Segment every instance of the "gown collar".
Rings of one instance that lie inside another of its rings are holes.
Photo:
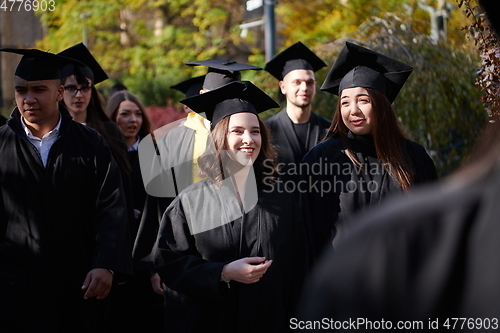
[[[373,137],[372,135],[359,135],[352,133],[354,132],[348,131],[347,135],[350,141],[355,143],[352,148],[353,149],[362,153],[365,154],[376,157],[377,156],[374,142]]]

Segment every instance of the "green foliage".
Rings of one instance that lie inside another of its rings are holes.
[[[41,20],[48,29],[48,35],[38,43],[37,47],[57,52],[82,41],[84,27],[88,33],[88,47],[108,73],[112,81],[123,81],[129,89],[140,96],[146,105],[162,105],[167,98],[179,99],[178,94],[171,90],[169,86],[196,74],[200,71],[184,65],[184,62],[215,57],[234,57],[250,47],[239,37],[239,29],[232,29],[242,20],[243,8],[240,1],[236,7],[234,1],[207,1],[203,0],[189,1],[182,0],[174,1],[130,0],[113,1],[99,0],[86,1],[70,0],[60,0],[57,11],[40,13]],[[91,14],[89,18],[80,18],[83,13]],[[105,94],[105,88],[110,84],[103,84],[104,88],[98,88]]]
[[[331,66],[345,40],[349,39],[413,65],[416,69],[393,105],[412,139],[422,143],[431,152],[441,174],[446,174],[456,168],[467,155],[486,120],[479,89],[475,86],[476,73],[481,61],[473,44],[465,39],[461,30],[465,19],[457,7],[449,11],[447,43],[432,44],[427,37],[430,32],[429,13],[419,6],[419,2],[434,7],[438,2],[434,0],[314,0],[310,1],[280,0],[276,6],[276,26],[279,33],[277,47],[279,51],[300,40],[313,50]],[[206,68],[185,66],[184,62],[215,57],[232,59],[265,67],[263,27],[252,28],[246,38],[241,37],[238,25],[242,23],[244,0],[57,0],[57,11],[39,13],[49,34],[36,46],[58,52],[81,41],[84,28],[88,30],[88,46],[111,78],[98,87],[104,96],[113,82],[121,81],[147,105],[164,105],[167,99],[177,102],[182,96],[168,87],[188,77],[205,74]],[[243,79],[252,81],[284,106],[284,101],[275,78],[263,71],[243,72]],[[332,119],[337,97],[318,90],[329,69],[325,68],[316,73],[318,89],[313,109],[327,118]],[[484,71],[487,58],[483,55],[483,89],[493,87],[493,73]],[[482,18],[468,28],[473,40],[478,38],[484,22]],[[276,109],[263,113],[264,120],[280,110]],[[459,5],[469,4],[476,0],[460,0]],[[92,14],[87,19],[80,18],[83,13]]]
[[[479,58],[467,48],[458,48],[446,43],[434,44],[424,35],[412,29],[396,16],[389,14],[385,19],[375,18],[367,22],[357,31],[349,35],[354,42],[412,65],[414,71],[400,93],[393,105],[410,138],[424,145],[432,155],[440,175],[448,174],[459,166],[469,154],[476,140],[487,121],[487,115],[480,100],[481,92],[474,84]],[[335,107],[335,99],[318,94],[315,103],[315,109],[328,117]],[[321,48],[318,52],[325,59],[335,59],[347,37]]]

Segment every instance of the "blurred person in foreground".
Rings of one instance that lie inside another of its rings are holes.
[[[500,206],[497,201],[500,196],[500,123],[497,119],[496,124],[490,125],[466,166],[439,184],[419,189],[410,197],[393,198],[368,215],[361,215],[356,218],[357,225],[335,250],[325,254],[318,266],[302,300],[299,318],[290,323],[293,328],[314,328],[318,331],[336,324],[339,330],[357,329],[363,331],[406,329],[422,331],[491,331],[500,329],[500,241]],[[498,29],[499,19],[496,1],[491,0],[480,1],[494,27]]]

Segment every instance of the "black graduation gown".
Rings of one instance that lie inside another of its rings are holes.
[[[105,141],[96,131],[73,121],[64,107],[60,106],[62,117],[59,136],[50,151],[46,167],[44,167],[37,151],[28,140],[21,124],[19,110],[15,108],[7,125],[0,128],[0,293],[0,326],[3,330],[9,327],[25,332],[78,332],[87,330],[98,317],[94,310],[102,301],[83,299],[84,292],[80,289],[87,273],[94,268],[106,268],[114,271],[116,281],[122,274],[132,275],[131,247],[128,229],[125,202],[122,192],[121,175]]]
[[[423,328],[417,331],[449,331],[456,324],[454,331],[479,331],[482,324],[482,331],[498,330],[500,326],[500,263],[500,226],[499,222],[500,210],[500,169],[498,165],[492,174],[477,182],[464,181],[460,184],[434,185],[416,190],[411,197],[400,197],[391,199],[369,214],[364,214],[356,219],[358,227],[338,247],[335,252],[326,254],[318,266],[302,304],[301,319],[313,320],[325,317],[341,320],[348,318],[366,318],[379,321],[383,318],[396,326],[396,320],[418,320],[423,322]],[[466,322],[457,320],[451,318],[466,318]],[[428,327],[435,324],[437,319],[439,327]],[[443,326],[448,318],[449,327]]]
[[[110,296],[111,302],[108,328],[115,332],[138,331],[155,331],[162,332],[164,325],[163,297],[154,292],[151,283],[151,276],[150,269],[140,269],[134,264],[134,276],[126,283],[114,286]],[[128,158],[131,167],[130,174],[127,178],[130,182],[130,199],[132,208],[142,213],[138,217],[132,216],[131,222],[129,223],[132,240],[136,239],[140,222],[146,199],[146,193],[141,174],[138,150],[131,150],[127,152]]]
[[[131,172],[130,174],[132,186],[133,202],[133,207],[138,210],[142,212],[145,202],[146,193],[143,182],[140,168],[138,150],[132,150],[128,152],[128,156],[131,167]]]
[[[139,155],[137,150],[128,151],[128,158],[131,168],[130,175],[131,197],[132,205],[133,209],[137,210],[142,213],[136,219],[137,222],[131,224],[131,229],[132,239],[135,240],[138,230],[139,226],[139,222],[141,218],[144,209],[146,198],[146,193],[141,173],[139,159]]]
[[[111,149],[113,156],[118,165],[122,179],[123,190],[126,200],[128,215],[129,226],[132,243],[133,244],[138,228],[138,223],[135,218],[134,211],[135,206],[134,199],[136,188],[133,188],[132,177],[133,169],[128,154],[127,156],[128,151],[123,134],[116,123],[109,120],[102,123],[105,131],[106,131],[106,136],[101,133],[107,140],[113,140],[114,142],[115,149],[122,151],[120,157],[118,151]],[[99,128],[93,128],[99,132]],[[145,192],[143,190],[138,193]]]
[[[141,170],[148,172],[147,176],[153,178],[146,186],[147,192],[145,204],[133,250],[134,264],[136,268],[147,271],[154,271],[153,262],[153,252],[157,237],[161,219],[166,209],[178,194],[192,182],[192,161],[195,130],[181,125],[171,130],[165,135],[157,140],[157,152],[154,147],[150,136],[144,137],[139,148],[140,154]],[[163,285],[164,291],[164,317],[165,325],[170,332],[183,331],[178,327],[179,317],[183,317],[188,308],[189,300],[183,296]],[[156,170],[155,166],[162,166]]]
[[[344,231],[352,222],[353,213],[378,205],[389,195],[402,192],[400,185],[389,174],[384,167],[383,163],[377,158],[372,137],[368,136],[358,136],[349,131],[348,136],[349,145],[356,155],[359,161],[363,161],[363,170],[354,165],[344,152],[344,144],[338,135],[317,145],[304,158],[299,173],[301,174],[300,191],[307,205],[310,213],[317,253],[321,252],[334,236],[336,242],[343,237]],[[403,150],[409,161],[415,167],[416,173],[415,183],[419,184],[437,179],[436,170],[432,160],[421,145],[410,140],[404,139]]]
[[[161,168],[156,176],[146,185],[147,193],[144,209],[141,220],[137,237],[135,241],[133,256],[136,267],[149,270],[153,270],[153,264],[152,252],[157,236],[159,227],[159,223],[167,207],[173,200],[177,194],[191,184],[192,180],[192,161],[195,130],[184,126],[180,126],[171,130],[170,132],[157,141],[159,156],[154,149],[140,149],[141,169],[153,169],[152,165],[157,164],[161,165]],[[147,137],[141,141],[141,145],[147,144],[146,140],[151,138]],[[145,157],[145,152],[149,152],[151,154]]]
[[[294,166],[299,164],[305,154],[324,138],[331,122],[325,118],[312,112],[310,117],[308,131],[308,139],[305,147],[301,145],[293,127],[293,123],[288,116],[285,108],[279,113],[268,119],[265,123],[270,129],[276,149],[278,153],[278,161],[280,169],[280,178],[284,181],[291,179],[295,179],[297,175],[293,173]]]
[[[227,183],[220,188],[215,188],[210,180],[205,179],[190,186],[177,197],[168,208],[162,220],[155,259],[155,266],[163,281],[168,287],[189,297],[190,305],[187,315],[183,317],[173,318],[177,323],[170,322],[184,332],[195,332],[209,329],[215,332],[277,332],[286,331],[296,303],[303,279],[308,267],[306,234],[291,194],[276,188],[268,193],[259,190],[253,205],[245,205],[246,212],[243,216],[232,186]],[[263,256],[274,261],[261,280],[253,284],[242,284],[231,280],[229,289],[220,279],[223,266],[232,261],[249,256]]]

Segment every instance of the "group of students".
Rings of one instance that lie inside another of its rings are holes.
[[[128,328],[133,320],[124,320],[122,316],[148,315],[160,324],[140,327],[162,327],[162,298],[150,288],[149,275],[134,269],[131,258],[133,242],[138,229],[146,194],[143,188],[137,149],[139,139],[150,131],[144,107],[138,98],[128,91],[119,91],[109,96],[107,104],[94,87],[108,77],[83,43],[77,44],[56,55],[32,49],[1,49],[5,51],[23,55],[15,73],[16,107],[2,130],[1,205],[0,211],[1,221],[0,287],[2,296],[0,322],[5,332],[105,331]],[[94,298],[107,301],[95,304]],[[140,304],[151,304],[147,310]]]
[[[425,331],[463,331],[488,332],[500,329],[499,246],[500,229],[498,221],[499,211],[498,201],[500,186],[500,123],[497,115],[488,126],[469,160],[460,170],[441,182],[420,188],[409,197],[399,196],[389,199],[368,214],[361,214],[355,220],[357,226],[352,228],[350,233],[334,250],[330,248],[317,265],[307,286],[307,294],[300,300],[300,318],[295,319],[292,327],[318,331],[333,329],[340,331],[356,330],[367,331],[392,331],[396,330]],[[492,29],[498,37],[500,30],[500,19],[497,0],[480,0],[479,3],[487,15],[486,29]]]
[[[222,330],[262,330],[263,325],[270,331],[287,330],[287,319],[293,314],[302,283],[315,260],[332,239],[337,239],[354,212],[380,202],[388,195],[409,190],[413,185],[435,180],[436,172],[431,159],[421,145],[404,138],[391,104],[411,72],[411,67],[378,53],[347,42],[321,89],[341,94],[332,125],[310,111],[316,85],[313,73],[325,64],[300,41],[279,54],[265,66],[279,80],[281,90],[287,101],[286,108],[263,124],[257,114],[278,106],[266,103],[268,96],[249,82],[240,81],[239,71],[254,67],[215,59],[188,64],[209,66],[207,75],[183,82],[186,93],[191,85],[197,86],[192,94],[182,102],[190,113],[185,124],[155,138],[156,146],[151,144],[142,151],[153,166],[159,165],[159,171],[146,180],[149,196],[147,201],[157,201],[147,207],[153,213],[144,215],[135,245],[134,257],[155,271],[156,290],[165,293],[166,323],[172,329],[196,331],[207,325]],[[299,195],[290,186],[291,182],[342,183],[344,188],[316,191],[314,187]],[[327,164],[343,168],[335,174],[321,173],[295,174],[302,159],[304,165]],[[360,184],[367,179],[378,187],[372,191],[363,191]],[[255,326],[243,319],[247,315],[261,318]],[[210,124],[210,136],[206,127],[198,114],[203,114]],[[256,286],[242,278],[241,274],[249,274]],[[186,125],[199,118],[199,129]],[[358,190],[345,190],[352,183],[360,185]],[[254,292],[253,288],[269,289],[275,292]],[[199,182],[199,170],[206,179]],[[315,146],[326,135],[326,141]],[[260,304],[260,311],[253,304]]]
[[[292,330],[291,318],[322,322],[322,317],[346,320],[354,315],[366,292],[386,305],[361,313],[376,321],[388,309],[415,316],[428,313],[416,307],[401,308],[391,303],[406,286],[388,275],[390,270],[413,265],[412,252],[401,258],[397,249],[387,254],[385,244],[401,236],[400,246],[406,249],[407,236],[396,223],[385,223],[394,236],[379,232],[372,238],[371,228],[357,234],[363,245],[349,243],[353,230],[364,223],[353,217],[383,204],[391,196],[411,199],[414,186],[438,179],[433,162],[421,145],[406,138],[392,104],[413,70],[411,66],[361,46],[346,42],[320,89],[339,96],[331,122],[311,111],[316,88],[314,72],[327,65],[299,41],[276,56],[264,68],[278,80],[280,89],[286,98],[286,108],[264,123],[258,115],[280,105],[250,81],[242,81],[240,71],[262,68],[215,59],[186,64],[208,66],[207,74],[172,86],[187,94],[182,102],[188,115],[179,123],[151,132],[141,102],[127,91],[113,93],[104,112],[94,86],[105,74],[82,43],[56,55],[36,50],[0,49],[24,55],[16,70],[16,107],[7,124],[0,128],[0,239],[0,294],[0,326],[13,327],[11,332],[36,330],[42,332],[121,330],[134,323],[154,323],[166,331],[195,332],[208,329],[220,332],[278,332]],[[320,267],[319,286],[306,282],[315,267]],[[317,265],[320,255],[331,252],[335,259]],[[381,253],[394,257],[394,264],[376,261]],[[376,275],[380,284],[358,282]],[[371,227],[386,215],[374,212]],[[101,302],[111,290],[110,303]],[[439,261],[428,267],[446,267]],[[422,294],[409,295],[418,300]],[[451,310],[439,314],[454,314]]]

